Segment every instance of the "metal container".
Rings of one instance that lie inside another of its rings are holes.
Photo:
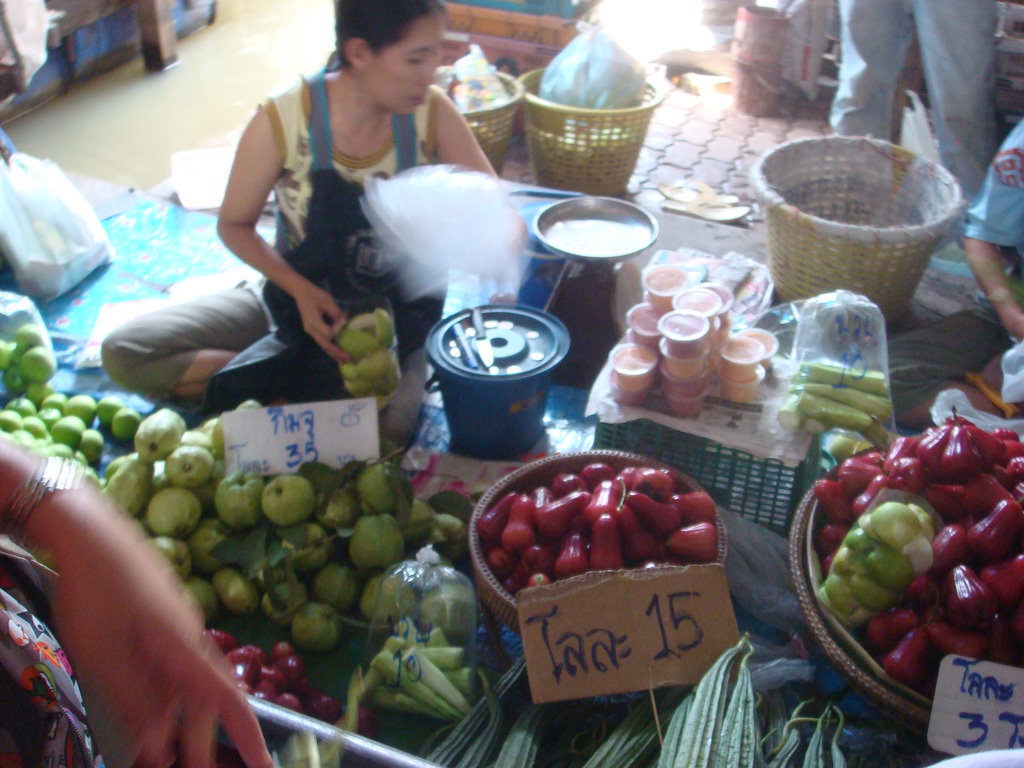
[[[652,215],[639,206],[619,199],[607,197],[582,196],[556,202],[539,210],[535,216],[532,228],[534,234],[547,249],[564,257],[596,261],[619,261],[639,254],[655,242],[659,230],[657,222]]]
[[[544,433],[543,419],[552,369],[564,358],[569,348],[569,335],[564,325],[552,315],[528,307],[488,305],[478,308],[486,339],[479,338],[474,328],[472,310],[464,310],[443,319],[432,328],[425,345],[428,358],[434,369],[434,379],[441,394],[450,433],[450,448],[454,452],[481,458],[506,458],[518,455],[530,448]],[[485,367],[480,358],[487,359],[487,348],[481,349],[482,340],[489,346],[493,364]]]

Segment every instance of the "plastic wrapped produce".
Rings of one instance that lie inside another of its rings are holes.
[[[357,711],[359,701],[366,701],[378,707],[421,714],[443,720],[458,720],[468,712],[476,697],[476,658],[474,638],[477,621],[476,593],[469,578],[454,568],[443,564],[439,555],[429,545],[418,552],[415,560],[407,560],[392,567],[383,577],[372,614],[362,667],[353,676],[349,689],[349,712]]]

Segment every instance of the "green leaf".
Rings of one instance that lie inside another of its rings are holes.
[[[305,600],[303,588],[297,576],[290,560],[285,562],[286,578],[286,584],[288,588],[288,609],[298,608]]]
[[[388,480],[394,493],[396,501],[395,510],[395,516],[401,525],[408,521],[409,514],[414,498],[414,492],[410,480],[402,469],[391,462],[386,463]]]
[[[309,542],[309,535],[307,527],[302,524],[278,530],[281,540],[295,549],[306,546]]]
[[[260,526],[239,535],[227,537],[216,545],[212,551],[214,557],[226,564],[237,564],[248,577],[252,577],[263,565],[266,555],[266,546],[267,528]]]
[[[308,462],[301,465],[298,469],[298,474],[310,482],[317,494],[329,492],[340,484],[339,480],[340,472],[321,462]]]
[[[428,498],[427,502],[436,512],[452,515],[467,523],[472,515],[473,504],[465,495],[455,491],[448,490],[439,492]]]
[[[266,564],[272,567],[277,566],[286,561],[289,557],[291,553],[289,549],[284,546],[279,540],[274,540],[267,549],[266,558]]]

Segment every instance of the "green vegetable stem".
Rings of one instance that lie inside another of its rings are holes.
[[[884,424],[892,417],[893,409],[885,374],[875,370],[860,371],[852,373],[844,367],[833,363],[819,361],[803,364],[791,381],[789,396],[780,408],[778,414],[779,425],[790,431],[802,430],[816,435],[833,428],[847,429],[859,433],[866,439],[876,445],[887,445],[891,437]]]
[[[889,394],[888,384],[885,375],[882,371],[874,370],[852,371],[846,366],[825,361],[805,362],[794,377],[794,383],[800,383],[804,382],[825,384],[840,388],[853,388],[863,392],[888,398]]]
[[[353,731],[359,703],[368,700],[383,708],[425,715],[444,720],[459,720],[470,710],[475,672],[466,663],[465,648],[446,644],[443,632],[436,628],[419,642],[415,632],[401,630],[413,626],[412,621],[398,621],[395,634],[389,637],[365,670],[357,669],[349,683],[346,727]]]

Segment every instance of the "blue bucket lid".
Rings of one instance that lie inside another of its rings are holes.
[[[472,309],[463,310],[442,319],[430,331],[425,345],[428,358],[440,376],[453,375],[484,380],[495,379],[507,380],[535,376],[549,371],[564,358],[569,348],[569,334],[563,323],[551,314],[525,306],[486,305],[478,307],[495,362],[488,370],[481,362],[475,346],[473,327]]]

